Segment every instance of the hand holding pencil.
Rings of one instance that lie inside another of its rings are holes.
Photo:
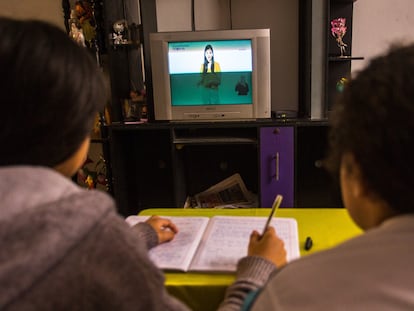
[[[276,213],[276,212],[280,206],[283,198],[281,195],[277,195],[273,203],[272,208],[265,225],[263,230],[262,235],[264,235],[267,229],[268,229],[272,219]]]
[[[277,235],[277,233],[270,223],[274,215],[281,203],[282,196],[278,195],[275,200],[273,204],[271,212],[267,220],[263,231],[261,234],[255,230],[251,233],[248,249],[248,256],[259,256],[264,258],[272,262],[279,268],[283,266],[287,263],[287,255],[283,240],[280,239]]]

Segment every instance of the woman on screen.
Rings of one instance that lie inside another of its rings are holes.
[[[198,85],[203,87],[202,94],[203,104],[219,104],[219,99],[218,88],[221,82],[221,69],[219,63],[214,61],[214,53],[213,48],[209,43],[204,50],[204,62],[201,67],[201,79],[198,84]]]

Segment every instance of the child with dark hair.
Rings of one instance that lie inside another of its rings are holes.
[[[414,258],[414,205],[412,192],[414,188],[414,88],[412,76],[414,69],[414,45],[393,47],[388,53],[372,60],[369,65],[347,84],[341,98],[334,108],[331,116],[330,153],[324,163],[329,170],[339,178],[344,205],[354,221],[365,233],[331,249],[313,254],[291,262],[272,276],[260,292],[252,293],[243,310],[414,310],[414,272],[413,266]],[[237,297],[237,289],[230,288],[229,297]],[[243,303],[243,298],[234,306],[236,311]]]
[[[101,72],[89,53],[58,28],[39,21],[18,21],[0,17],[0,94],[2,94],[0,120],[0,199],[0,310],[189,310],[184,304],[168,294],[164,285],[164,276],[149,259],[148,249],[173,239],[179,229],[169,220],[155,216],[131,228],[117,213],[113,199],[107,194],[98,190],[87,190],[76,185],[70,178],[86,160],[94,119],[98,111],[102,111],[107,98]],[[250,256],[243,259],[239,265],[237,281],[241,289],[255,289],[263,285],[272,271],[285,263],[283,244],[276,236],[274,229],[270,228],[261,238],[254,233],[248,252]]]
[[[2,103],[0,141],[2,148],[0,155],[0,270],[0,310],[60,310],[67,309],[90,310],[152,309],[175,310],[186,309],[183,305],[169,296],[164,288],[164,278],[148,259],[147,249],[172,239],[178,230],[170,221],[155,216],[146,222],[129,229],[123,219],[116,214],[113,200],[106,194],[100,191],[87,191],[73,183],[70,178],[85,161],[89,145],[91,131],[95,115],[102,110],[107,99],[104,82],[96,63],[85,50],[74,42],[61,30],[40,21],[16,21],[0,17],[0,62]]]

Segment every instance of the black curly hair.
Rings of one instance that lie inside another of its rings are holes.
[[[324,162],[329,171],[337,176],[342,155],[349,152],[354,155],[363,175],[364,181],[372,193],[386,202],[398,213],[409,213],[414,212],[414,206],[411,192],[414,188],[414,81],[413,77],[414,69],[414,45],[393,45],[387,53],[373,59],[368,66],[351,79],[337,103],[335,103],[330,120],[330,151]]]

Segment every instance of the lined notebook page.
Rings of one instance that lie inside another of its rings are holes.
[[[223,271],[235,271],[238,260],[247,255],[247,251],[250,234],[255,228],[260,234],[266,221],[266,217],[218,216],[212,217],[202,240],[196,256],[191,265],[190,270],[202,271],[206,270]],[[292,218],[273,218],[270,225],[274,226],[279,237],[284,240],[288,261],[300,257],[298,237],[298,230],[296,220]]]
[[[187,217],[161,216],[161,217],[170,219],[177,227],[179,231],[172,241],[158,245],[149,251],[149,256],[159,269],[172,270],[180,270],[185,271],[187,270],[196,251],[209,220],[209,217]],[[126,220],[128,224],[133,225],[140,221],[145,221],[149,216],[129,216]]]

